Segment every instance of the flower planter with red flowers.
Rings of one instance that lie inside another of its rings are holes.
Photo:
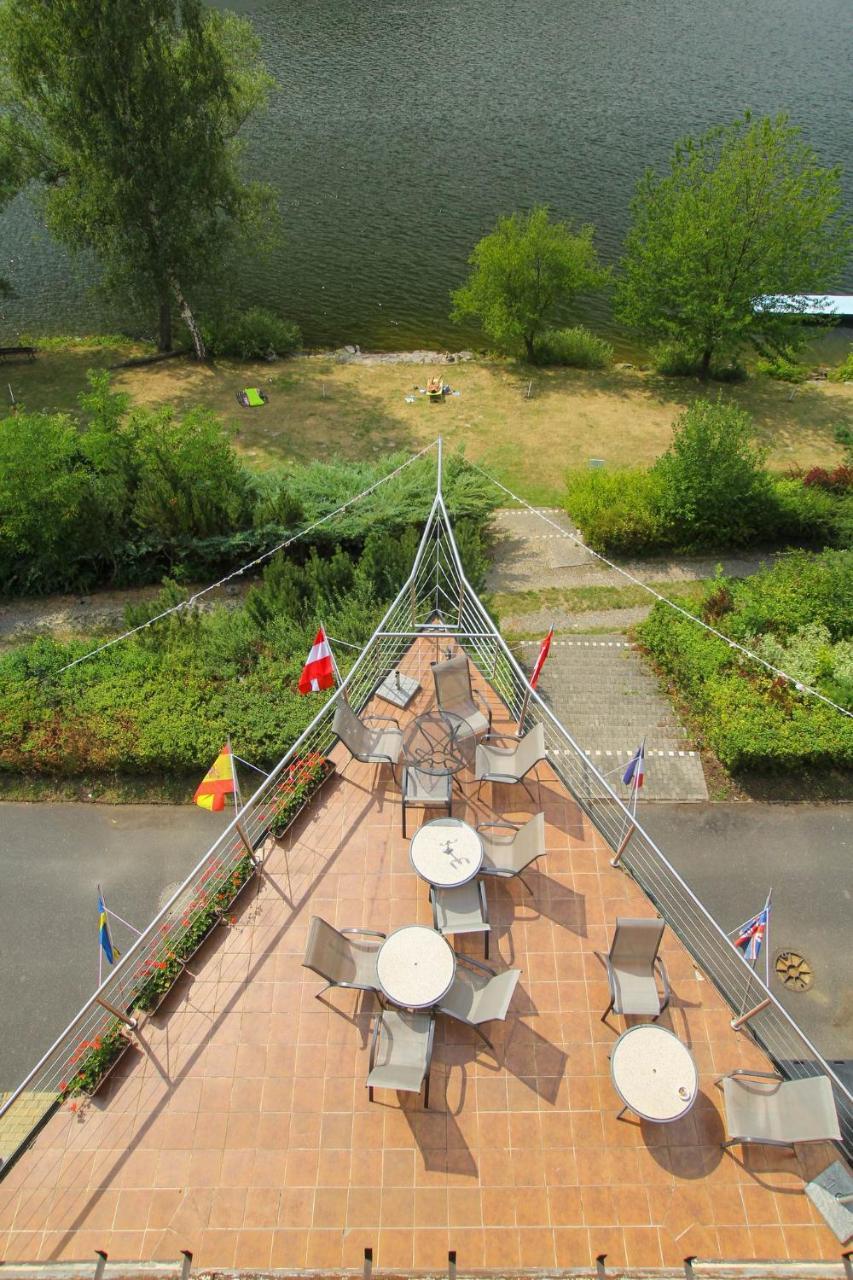
[[[90,1041],[82,1041],[69,1059],[70,1078],[59,1082],[59,1091],[63,1098],[73,1096],[93,1096],[113,1071],[124,1053],[133,1044],[122,1024],[116,1022],[107,1031]]]
[[[266,827],[267,832],[278,842],[282,839],[313,797],[335,772],[335,764],[320,753],[313,752],[303,757],[297,757],[291,762],[271,797],[264,802]]]

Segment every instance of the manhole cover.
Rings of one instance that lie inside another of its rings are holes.
[[[787,989],[795,991],[805,991],[811,987],[813,980],[813,970],[808,960],[798,953],[793,951],[783,951],[777,954],[775,961],[775,971],[781,982]]]

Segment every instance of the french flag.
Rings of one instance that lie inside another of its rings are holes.
[[[301,695],[331,688],[335,682],[334,662],[331,649],[323,627],[319,628],[297,685]]]
[[[623,776],[623,784],[628,785],[633,784],[634,788],[638,789],[642,787],[644,782],[644,742],[637,750],[631,760]]]

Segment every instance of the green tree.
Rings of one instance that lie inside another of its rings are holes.
[[[702,378],[708,378],[713,360],[736,354],[747,340],[776,347],[793,345],[802,327],[794,318],[802,312],[802,303],[794,301],[788,314],[776,316],[754,311],[755,300],[771,293],[793,296],[823,291],[838,277],[850,245],[850,227],[841,214],[840,170],[820,167],[812,150],[785,116],[753,120],[748,113],[727,126],[713,128],[697,139],[687,137],[676,144],[665,177],[647,170],[639,182],[632,205],[633,219],[616,296],[616,313],[623,322],[645,336],[679,341],[694,359]]]
[[[752,422],[747,412],[719,397],[717,401],[696,400],[676,421],[672,443],[651,469],[659,486],[657,492],[658,515],[664,527],[672,528],[676,543],[688,547],[736,545],[748,542],[760,526],[770,499],[771,480],[763,465],[766,454],[754,441]]]
[[[94,251],[103,267],[105,286],[133,296],[139,305],[158,308],[160,349],[172,346],[172,308],[176,305],[192,335],[197,355],[204,356],[204,342],[193,312],[200,289],[211,284],[233,239],[251,229],[258,236],[270,203],[269,189],[240,177],[238,135],[245,121],[264,101],[271,82],[260,63],[258,42],[249,21],[207,7],[201,0],[64,0],[33,4],[28,0],[0,0],[0,87],[5,87],[5,116],[0,123],[0,169],[40,179],[47,225],[58,240],[70,247]]]
[[[593,227],[584,225],[576,232],[565,222],[551,219],[547,206],[537,206],[527,214],[517,213],[499,219],[496,228],[477,243],[469,259],[472,270],[466,282],[452,294],[452,319],[459,321],[477,317],[487,335],[501,346],[512,346],[522,339],[528,360],[536,360],[536,339],[544,330],[564,319],[568,305],[576,295],[601,289],[608,279],[608,271],[600,266],[593,243]]]

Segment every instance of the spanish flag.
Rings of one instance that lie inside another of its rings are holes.
[[[234,794],[237,789],[230,744],[225,744],[214,763],[196,790],[193,800],[197,805],[210,811],[219,812],[225,808],[225,797]]]

